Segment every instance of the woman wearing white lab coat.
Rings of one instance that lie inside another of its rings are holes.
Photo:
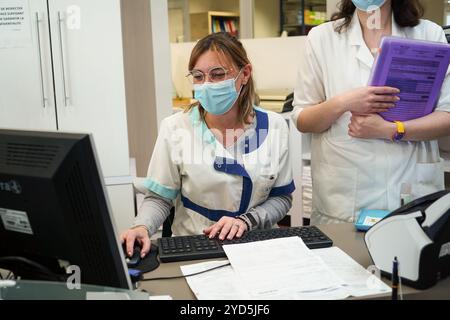
[[[313,210],[311,220],[313,224],[323,223],[354,222],[362,208],[393,210],[400,206],[400,193],[402,185],[411,187],[411,196],[415,198],[444,189],[444,173],[436,139],[450,134],[450,79],[447,74],[435,112],[425,117],[404,123],[405,133],[402,138],[400,125],[386,121],[377,114],[392,108],[399,99],[397,88],[367,86],[375,55],[383,36],[393,36],[442,42],[447,42],[442,28],[432,22],[420,19],[424,11],[417,0],[343,0],[341,4],[339,13],[334,16],[335,20],[312,29],[307,38],[305,57],[301,59],[298,84],[295,93],[293,118],[300,131],[312,133],[312,147]],[[377,9],[373,12],[366,11]]]
[[[225,33],[217,33],[200,40],[194,47],[189,64],[189,77],[194,85],[195,98],[199,101],[186,112],[180,112],[162,121],[152,157],[145,185],[148,191],[133,228],[122,234],[122,241],[126,241],[128,254],[132,253],[135,240],[142,246],[142,256],[150,250],[150,236],[154,235],[169,215],[171,207],[175,205],[175,215],[171,230],[175,236],[204,234],[210,237],[217,237],[222,240],[241,236],[245,232],[252,229],[271,228],[285,216],[291,207],[294,187],[288,144],[289,130],[286,121],[276,113],[265,111],[255,106],[257,100],[252,75],[252,68],[242,44],[235,38]]]

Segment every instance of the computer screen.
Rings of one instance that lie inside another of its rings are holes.
[[[64,281],[71,274],[66,272],[68,266],[74,266],[79,268],[82,284],[89,284],[128,289],[132,289],[124,256],[116,232],[102,176],[95,152],[95,148],[92,137],[87,134],[70,134],[53,132],[36,132],[0,130],[0,268],[10,270],[23,279]]]

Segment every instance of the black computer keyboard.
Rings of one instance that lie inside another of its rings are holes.
[[[222,249],[222,245],[243,243],[287,237],[298,236],[302,239],[308,248],[312,249],[329,247],[333,245],[333,241],[320,230],[316,226],[283,228],[263,230],[255,230],[246,233],[239,239],[221,241],[217,239],[210,239],[204,235],[169,237],[159,238],[158,243],[160,262],[169,262],[215,258],[226,257],[224,250]]]

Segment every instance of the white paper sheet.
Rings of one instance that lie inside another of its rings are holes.
[[[314,254],[320,257],[336,274],[344,282],[344,286],[350,296],[358,297],[370,295],[385,294],[390,292],[391,288],[384,283],[378,278],[360,265],[338,247],[330,247],[332,248],[317,249],[313,250]]]
[[[191,289],[199,300],[247,300],[251,298],[247,292],[245,291],[237,276],[231,266],[228,266],[194,276],[188,277],[186,279]],[[210,261],[191,265],[181,266],[181,270],[184,275],[192,274],[224,265],[229,263],[226,259],[221,261]]]
[[[149,300],[173,300],[173,298],[171,296],[167,295],[162,295],[160,296],[149,296]]]
[[[224,249],[233,268],[252,298],[257,299],[341,299],[347,297],[348,293],[342,286],[342,282],[328,266],[317,256],[312,253],[299,237],[292,237],[233,245],[225,245]]]
[[[342,299],[352,296],[357,297],[390,293],[390,288],[337,247],[310,250],[299,237],[291,237],[271,240],[223,246],[232,266],[228,266],[198,275],[187,278],[187,282],[194,293],[199,300],[295,300],[331,300]],[[185,276],[229,263],[226,261],[213,261],[180,267]]]

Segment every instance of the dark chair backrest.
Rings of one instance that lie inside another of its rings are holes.
[[[291,112],[293,109],[293,105],[294,93],[292,92],[287,96],[283,105],[282,113],[289,112]]]
[[[444,26],[443,28],[446,35],[446,37],[449,44],[450,42],[450,26]]]
[[[162,235],[162,237],[170,237],[172,236],[172,232],[171,228],[174,218],[175,212],[175,208],[173,207],[172,206],[170,214],[166,219],[163,224]]]

